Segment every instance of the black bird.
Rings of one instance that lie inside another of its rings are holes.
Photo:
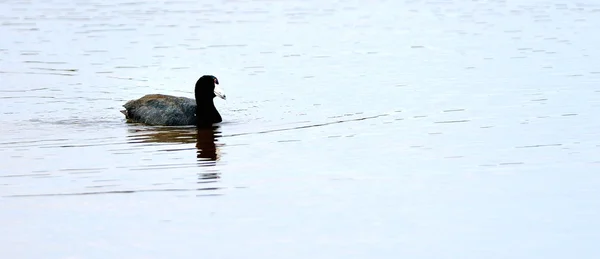
[[[158,94],[152,94],[146,95],[139,99],[129,101],[122,106],[126,109],[121,111],[129,122],[138,122],[150,125],[155,125],[175,126],[188,125],[207,126],[223,121],[214,104],[213,98],[217,96],[223,99],[227,99],[224,93],[218,86],[219,82],[215,76],[209,75],[204,75],[197,80],[195,87],[195,100],[190,98]]]

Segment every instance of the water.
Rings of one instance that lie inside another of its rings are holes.
[[[4,222],[0,242],[3,254],[16,258],[392,258],[597,258],[600,224],[598,134],[600,124],[595,115],[600,103],[600,15],[600,5],[592,1],[375,1],[204,1],[130,2],[52,1],[40,2],[0,1],[0,220]],[[125,123],[120,111],[122,103],[151,92],[192,97],[194,81],[203,74],[217,75],[229,99],[215,102],[225,121],[212,130],[199,132],[193,127],[152,127]]]

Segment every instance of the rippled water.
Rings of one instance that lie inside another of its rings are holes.
[[[0,220],[4,222],[0,242],[3,253],[11,258],[409,258],[597,258],[600,238],[599,139],[596,111],[600,105],[600,4],[590,0],[577,2],[541,0],[511,1],[170,1],[161,2],[19,1],[0,1]],[[191,127],[153,127],[126,123],[120,111],[122,103],[151,92],[192,97],[194,81],[202,74],[215,74],[228,94],[228,101],[215,101],[225,121],[209,131]]]

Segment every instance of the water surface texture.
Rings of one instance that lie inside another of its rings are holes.
[[[549,258],[598,258],[600,237],[600,122],[597,118],[600,101],[600,3],[590,0],[454,1],[231,1],[51,1],[0,0],[0,222],[0,249],[5,258]],[[228,95],[228,101],[215,100],[225,122],[205,131],[190,127],[154,127],[126,123],[119,110],[126,101],[152,92],[193,97],[193,84],[203,74],[215,74]]]

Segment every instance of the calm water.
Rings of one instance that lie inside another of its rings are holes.
[[[0,173],[0,247],[5,258],[527,258],[598,258],[600,237],[600,145],[598,112],[600,101],[600,4],[595,1],[363,1],[179,1],[152,2],[50,1],[0,0]],[[126,123],[119,111],[124,102],[152,92],[192,97],[194,81],[203,74],[217,75],[229,98],[215,101],[225,121],[210,131],[198,131],[193,127],[152,127]]]

